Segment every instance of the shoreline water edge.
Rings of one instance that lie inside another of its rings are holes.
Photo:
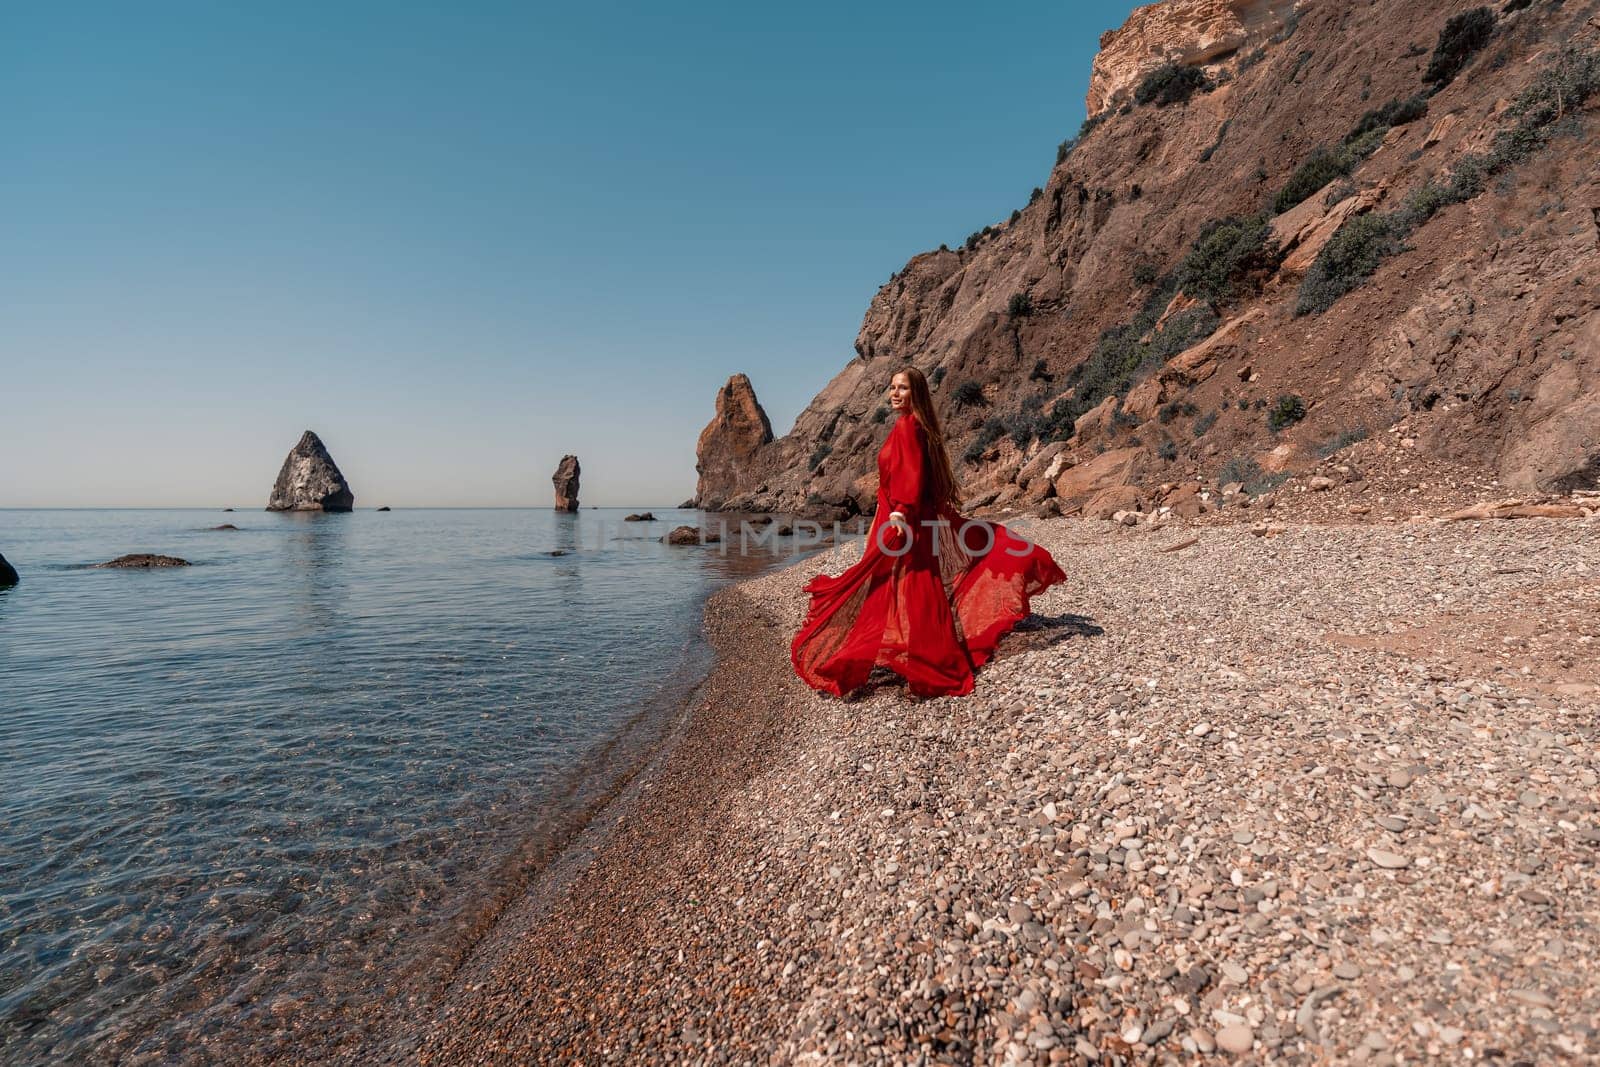
[[[892,678],[845,702],[805,690],[782,653],[804,609],[804,581],[850,563],[859,541],[718,590],[705,603],[705,629],[717,662],[675,719],[666,742],[485,934],[431,1010],[339,1056],[346,1063],[803,1062],[1152,1063],[1217,1055],[1245,1062],[1400,1062],[1511,1049],[1534,1060],[1596,1053],[1594,953],[1584,948],[1600,896],[1593,882],[1597,688],[1551,658],[1529,672],[1495,672],[1469,659],[1470,640],[1388,644],[1379,636],[1448,619],[1458,601],[1512,613],[1557,590],[1584,625],[1600,620],[1600,551],[1583,524],[1537,520],[1499,526],[1289,527],[1267,540],[1242,527],[1211,527],[1171,548],[1172,534],[1074,521],[1023,524],[1069,571],[1069,585],[1045,593],[967,698],[907,702]],[[1463,561],[1458,573],[1414,576],[1441,553]],[[1462,813],[1493,813],[1492,832]]]

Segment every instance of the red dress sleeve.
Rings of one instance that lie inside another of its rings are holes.
[[[900,511],[913,524],[918,521],[925,482],[926,454],[924,432],[913,416],[904,414],[896,425],[890,439],[891,443],[888,496],[891,511]]]

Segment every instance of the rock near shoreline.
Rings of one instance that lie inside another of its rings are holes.
[[[745,374],[734,374],[716,396],[714,417],[701,433],[696,447],[698,480],[695,498],[683,505],[715,510],[722,509],[749,475],[751,465],[759,450],[773,440],[770,420],[756,397],[752,384]]]

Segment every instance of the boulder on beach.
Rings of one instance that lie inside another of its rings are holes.
[[[660,540],[668,545],[689,545],[718,543],[721,539],[719,532],[703,531],[696,527],[684,525],[675,528]]]
[[[267,507],[268,511],[304,511],[349,512],[353,509],[353,492],[321,440],[314,432],[308,429],[287,456],[272,490]]]
[[[153,554],[141,553],[121,556],[109,561],[91,565],[93,568],[100,569],[112,568],[121,569],[138,569],[183,567],[192,565],[186,560],[175,557]]]
[[[579,505],[579,489],[580,467],[578,459],[575,455],[564,455],[552,477],[555,493],[555,509],[564,512],[577,512]]]
[[[0,587],[6,587],[17,584],[19,577],[18,573],[12,565],[6,560],[4,556],[0,554]]]
[[[648,512],[628,514],[624,517],[624,521],[631,522],[657,521],[652,512]]]

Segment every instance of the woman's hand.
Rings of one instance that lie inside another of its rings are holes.
[[[912,535],[911,528],[904,514],[898,511],[892,511],[886,523],[887,531],[885,538],[885,546],[891,551],[898,552],[910,543]]]

